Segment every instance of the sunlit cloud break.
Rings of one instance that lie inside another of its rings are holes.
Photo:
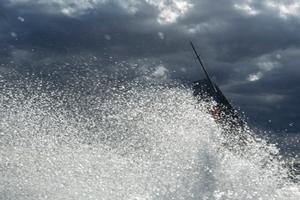
[[[130,14],[134,14],[139,11],[140,7],[144,4],[149,5],[153,7],[158,10],[157,22],[161,24],[168,24],[176,22],[178,18],[183,16],[194,6],[191,2],[184,0],[130,0],[126,1],[120,0],[9,0],[10,6],[29,4],[37,6],[44,11],[55,14],[60,14],[71,17],[77,17],[85,14],[91,10],[96,9],[104,5],[111,3],[115,4],[119,6],[125,10]]]
[[[162,1],[154,0],[146,0],[147,3],[154,6],[159,10],[159,14],[158,19],[157,19],[160,24],[165,24],[172,23],[176,22],[178,18],[185,15],[193,6],[190,2],[182,0],[170,0],[172,1],[166,0],[160,0]]]
[[[240,3],[235,3],[234,6],[235,9],[244,13],[247,15],[254,16],[260,13],[260,11],[255,8],[252,4],[253,3],[252,0],[245,0],[247,1],[243,1]]]
[[[272,0],[270,0],[266,2],[266,5],[273,9],[278,13],[280,17],[285,19],[289,17],[290,16],[300,17],[300,1],[284,1],[280,2]]]

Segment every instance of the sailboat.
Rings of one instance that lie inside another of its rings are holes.
[[[225,125],[231,128],[241,128],[245,127],[245,122],[239,115],[237,111],[231,104],[220,89],[211,79],[202,61],[200,56],[192,42],[190,44],[197,59],[202,68],[206,78],[193,82],[193,91],[194,91],[193,95],[200,101],[205,101],[207,102],[214,101],[216,105],[209,109],[209,111],[212,115],[215,120],[220,124]]]

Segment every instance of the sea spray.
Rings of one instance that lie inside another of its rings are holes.
[[[288,171],[280,159],[275,159],[278,155],[277,148],[263,140],[253,139],[243,149],[236,143],[236,152],[225,147],[226,135],[207,110],[210,104],[199,102],[193,97],[190,89],[179,85],[143,84],[138,81],[127,83],[116,83],[107,81],[106,85],[96,84],[99,88],[87,90],[67,89],[54,89],[41,81],[28,84],[13,84],[1,88],[0,101],[0,199],[26,200],[41,199],[148,199],[176,199],[299,199],[300,195],[299,186],[288,179]]]

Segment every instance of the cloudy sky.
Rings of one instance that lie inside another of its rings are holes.
[[[300,133],[300,66],[300,0],[294,0],[144,0],[0,0],[0,76],[6,76],[13,71],[21,72],[31,70],[49,71],[58,61],[65,64],[79,62],[87,63],[86,59],[95,59],[97,64],[100,68],[118,63],[124,63],[141,68],[149,67],[154,69],[154,75],[175,79],[185,82],[191,82],[201,78],[203,74],[195,61],[188,41],[193,40],[196,44],[214,81],[222,88],[227,97],[243,110],[254,124],[280,132],[285,130],[292,133]]]

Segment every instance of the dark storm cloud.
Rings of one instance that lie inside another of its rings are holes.
[[[200,78],[201,73],[195,62],[188,43],[190,39],[195,41],[214,79],[231,99],[252,117],[259,117],[259,121],[266,123],[271,119],[279,122],[272,126],[279,129],[288,126],[289,122],[294,122],[293,131],[299,131],[300,118],[298,98],[300,90],[299,63],[296,59],[300,56],[299,14],[297,4],[293,1],[281,3],[272,0],[264,1],[252,0],[227,1],[193,0],[187,1],[181,0],[163,1],[153,0],[137,1],[105,0],[83,1],[62,0],[42,1],[26,0],[22,1],[14,0],[5,0],[0,2],[0,34],[1,46],[0,55],[4,64],[13,61],[14,65],[18,65],[22,68],[35,62],[35,68],[46,70],[56,62],[62,63],[74,61],[73,57],[80,55],[97,55],[99,62],[94,64],[100,66],[109,65],[115,61],[142,64],[152,62],[154,66],[161,64],[169,70],[171,77],[185,81],[192,81]],[[109,57],[114,57],[112,62]]]

